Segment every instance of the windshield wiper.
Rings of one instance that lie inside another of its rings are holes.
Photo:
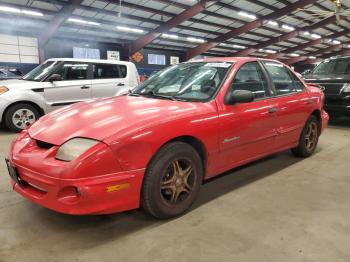
[[[141,93],[138,95],[149,97],[157,98],[161,98],[170,100],[174,101],[178,101],[178,99],[172,96],[168,96],[159,94],[157,94],[153,91],[149,91],[145,93]]]

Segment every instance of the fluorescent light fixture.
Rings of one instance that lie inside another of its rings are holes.
[[[350,48],[350,44],[346,47]]]
[[[282,24],[282,28],[290,31],[294,31],[296,29],[294,27],[284,24],[283,26]]]
[[[187,37],[187,40],[191,42],[198,42],[203,43],[206,41],[203,39],[191,37]]]
[[[116,28],[121,31],[129,32],[140,33],[144,33],[144,31],[140,29],[133,28],[122,26],[117,26]]]
[[[225,43],[221,43],[218,45],[223,46],[227,46],[227,44]]]
[[[76,23],[89,25],[93,25],[98,26],[102,24],[90,21],[79,19],[73,18],[69,18],[68,21],[71,22]]]
[[[179,37],[179,36],[172,34],[168,34],[164,33],[163,35],[162,33],[162,37],[167,38],[178,39]]]
[[[310,32],[306,31],[304,31],[303,34],[307,36],[310,35]]]
[[[289,56],[295,57],[299,57],[300,55],[296,53],[292,53],[288,55],[291,55]]]
[[[332,43],[337,44],[335,45],[341,44],[341,41],[337,40],[333,40]]]
[[[237,45],[235,44],[234,43],[233,48],[241,49],[245,49],[246,47],[241,45]]]
[[[252,14],[242,11],[238,12],[238,13],[240,16],[255,20],[256,19],[257,19],[256,15]]]
[[[0,6],[0,11],[14,13],[21,13],[21,9],[11,7],[7,6]]]
[[[312,59],[318,59],[314,56],[310,56],[307,58]]]
[[[322,37],[319,35],[314,33],[310,35],[312,36],[311,37],[316,39],[320,39]]]
[[[268,49],[259,49],[260,53],[261,52],[273,54],[277,53],[277,51]]]
[[[275,21],[269,20],[268,23],[270,25],[279,27],[278,26],[280,25]]]
[[[35,16],[44,16],[44,14],[40,12],[28,10],[21,10],[21,13],[26,15]]]

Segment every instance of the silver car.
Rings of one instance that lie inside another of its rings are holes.
[[[135,65],[130,62],[103,60],[67,59],[50,59],[45,62],[34,69],[21,79],[0,81],[0,122],[12,131],[18,132],[35,122],[41,116],[60,107],[87,100],[122,95],[139,84],[139,76]]]

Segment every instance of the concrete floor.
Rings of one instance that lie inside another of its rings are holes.
[[[227,173],[205,184],[192,211],[181,218],[168,221],[156,221],[140,211],[133,211],[104,217],[92,216],[75,217],[56,213],[31,203],[11,191],[3,160],[6,154],[12,135],[0,129],[0,261],[128,261],[243,261],[276,262],[287,261],[313,261],[321,262],[350,261],[350,119],[339,119],[322,135],[317,153],[309,159],[296,159],[288,152],[271,157]]]

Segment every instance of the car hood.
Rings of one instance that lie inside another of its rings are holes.
[[[304,77],[304,78],[306,82],[315,83],[350,83],[350,74],[342,75],[336,75],[333,74],[329,75],[308,75]]]
[[[165,121],[169,121],[202,112],[204,108],[210,106],[204,103],[186,102],[128,96],[122,96],[118,97],[79,103],[60,109],[44,116],[31,126],[28,131],[30,136],[34,139],[57,145],[60,145],[72,138],[77,137],[85,137],[103,141],[114,135],[121,135],[140,130],[154,125],[158,125]]]
[[[9,79],[7,80],[0,80],[0,86],[4,86],[8,88],[10,90],[26,89],[30,89],[34,87],[39,87],[41,86],[41,82],[32,81],[28,81],[20,79]]]

